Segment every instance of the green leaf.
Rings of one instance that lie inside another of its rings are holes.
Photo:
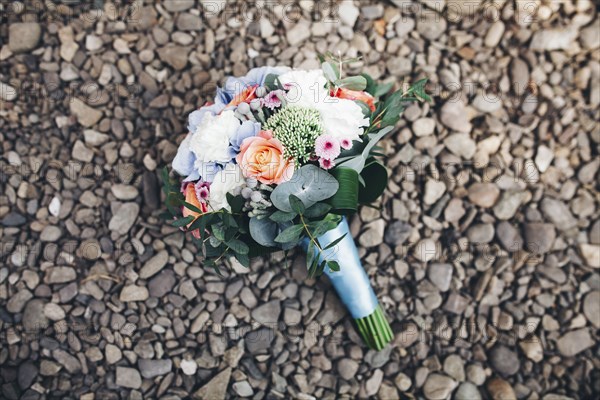
[[[302,234],[304,230],[304,225],[294,225],[284,230],[275,238],[275,242],[282,243],[294,243],[299,241]]]
[[[336,82],[339,78],[339,68],[338,70],[336,66],[332,65],[332,63],[328,62],[324,62],[321,64],[323,72],[328,81],[332,82]]]
[[[378,85],[376,90],[374,94],[374,97],[379,98],[389,93],[392,89],[394,85],[394,82],[388,82],[390,83],[385,83]]]
[[[277,222],[287,222],[291,221],[295,218],[296,218],[297,214],[293,212],[286,212],[277,210],[269,217],[272,221]]]
[[[362,91],[366,89],[367,85],[367,79],[363,76],[352,76],[335,81],[335,85],[339,87],[357,91]]]
[[[274,74],[269,74],[265,77],[265,81],[264,86],[270,91],[272,91],[280,88],[280,83],[278,77],[278,75]]]
[[[235,255],[235,257],[244,267],[249,268],[250,268],[250,259],[248,255],[246,254],[241,254],[239,253]]]
[[[226,193],[226,197],[229,205],[230,205],[232,214],[233,213],[240,213],[245,203],[245,201],[241,195],[235,196],[234,196],[230,193]]]
[[[337,261],[331,260],[332,261],[327,261],[327,266],[331,271],[338,272],[340,271],[340,267]]]
[[[305,207],[309,207],[318,202],[328,199],[337,192],[339,185],[337,181],[332,175],[320,168],[312,164],[308,164],[296,170],[290,180],[277,186],[271,194],[270,198],[274,206],[281,211],[289,212],[293,212],[289,199],[290,195],[294,195],[302,201]]]
[[[335,195],[328,201],[331,205],[334,211],[334,212],[346,215],[357,211],[358,203],[358,196],[359,190],[358,179],[359,175],[357,171],[347,167],[344,165],[334,168],[331,173],[335,177],[339,184],[339,188]]]
[[[375,162],[370,162],[364,169],[361,174],[365,184],[365,186],[359,189],[359,197],[358,199],[360,203],[369,203],[373,202],[382,195],[388,183],[388,173],[386,168],[380,163],[373,160]]]
[[[333,248],[347,236],[347,234],[345,234],[343,235],[332,242],[324,248],[324,250],[328,250]]]
[[[239,254],[247,255],[249,252],[249,248],[247,244],[242,241],[238,239],[232,239],[224,243],[228,246],[228,247],[236,253]]]
[[[360,75],[366,79],[367,85],[365,91],[375,97],[375,94],[378,86],[371,76],[365,73],[363,73]]]
[[[305,210],[304,215],[305,217],[310,218],[317,218],[322,216],[328,213],[332,208],[332,206],[328,204],[324,203],[317,203]]]
[[[195,219],[194,218],[193,216],[186,216],[188,217],[178,219],[173,221],[172,225],[176,227],[181,227],[186,226]]]
[[[289,199],[290,205],[293,211],[298,214],[302,214],[304,213],[306,209],[301,199],[300,199],[296,196],[294,194],[290,194]]]
[[[223,226],[219,224],[219,225],[216,224],[211,226],[211,231],[214,237],[220,241],[224,241],[225,239],[225,231]]]
[[[266,247],[274,247],[278,245],[274,240],[278,234],[279,230],[277,223],[272,221],[267,218],[257,219],[259,218],[251,218],[249,224],[249,230],[252,238],[259,244]]]
[[[189,203],[184,201],[183,204],[183,206],[191,211],[202,214],[204,212],[195,206]]]

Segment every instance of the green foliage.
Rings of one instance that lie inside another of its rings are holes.
[[[296,170],[294,174],[290,180],[277,186],[273,191],[270,198],[274,206],[279,210],[286,212],[290,212],[294,211],[290,203],[290,195],[294,195],[303,203],[305,207],[310,207],[316,203],[327,199],[331,197],[338,191],[339,185],[336,179],[330,174],[324,170],[312,164],[308,164]]]

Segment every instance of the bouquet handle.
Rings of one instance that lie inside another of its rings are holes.
[[[377,350],[383,349],[393,338],[393,333],[374,292],[367,275],[361,263],[357,248],[350,232],[347,220],[344,217],[336,228],[327,232],[317,239],[323,248],[342,236],[346,235],[338,244],[331,249],[323,252],[322,257],[331,260],[337,261],[340,266],[340,271],[331,271],[326,266],[324,272],[329,278],[338,295],[352,316],[358,328],[359,333],[369,348]],[[303,245],[304,250],[308,250],[309,240],[304,240]]]

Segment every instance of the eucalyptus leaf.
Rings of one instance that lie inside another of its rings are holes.
[[[273,247],[277,246],[277,244],[274,239],[275,239],[279,232],[278,224],[272,221],[267,218],[260,219],[256,218],[251,218],[249,224],[250,234],[255,241],[259,244],[266,247]]]
[[[290,205],[294,212],[298,214],[302,214],[304,213],[306,209],[302,201],[296,196],[292,194],[289,197],[289,199]]]
[[[328,204],[324,203],[317,203],[305,210],[304,215],[305,217],[310,218],[316,218],[321,217],[326,214],[331,210],[332,206]]]
[[[270,198],[274,206],[278,209],[285,212],[292,212],[293,210],[288,197],[292,194],[302,201],[305,207],[310,207],[316,203],[327,199],[331,197],[337,192],[339,185],[336,179],[330,174],[315,165],[310,164],[302,167],[296,170],[290,181],[278,185],[273,191]]]
[[[269,217],[272,221],[280,223],[283,222],[288,222],[293,220],[297,215],[296,213],[292,212],[287,212],[279,211],[280,210],[276,211]]]
[[[337,81],[339,78],[339,70],[336,74],[336,70],[331,63],[327,62],[323,62],[322,65],[322,69],[325,76],[328,80],[328,81],[333,82]]]
[[[336,86],[343,88],[350,89],[348,90],[362,91],[366,89],[367,85],[367,79],[363,76],[352,76],[354,77],[349,77],[335,81]]]
[[[291,243],[297,243],[300,239],[300,237],[304,230],[304,225],[294,225],[284,230],[275,238],[275,242],[284,244]]]

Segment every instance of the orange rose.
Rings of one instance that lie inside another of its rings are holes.
[[[261,131],[257,136],[246,138],[242,143],[239,154],[236,159],[245,177],[257,179],[260,182],[266,184],[279,184],[288,181],[292,177],[294,170],[294,164],[292,159],[286,159],[283,155],[284,150],[282,144],[278,139],[274,138],[271,131]]]
[[[185,197],[185,201],[203,211],[200,213],[191,210],[184,206],[183,209],[183,219],[189,216],[193,216],[194,220],[187,225],[187,229],[194,223],[199,216],[208,211],[207,204],[199,201],[194,184],[191,183],[186,186],[184,191]],[[196,230],[192,231],[193,236],[199,239],[201,234],[197,228]]]
[[[354,100],[358,100],[366,103],[373,113],[376,109],[375,104],[375,98],[367,92],[361,91],[357,91],[341,88],[331,91],[331,96],[343,99]]]
[[[239,94],[234,97],[233,100],[226,106],[237,106],[242,103],[245,102],[249,102],[257,97],[256,96],[255,92],[258,87],[258,85],[254,85],[256,86],[250,86],[248,87],[243,91]]]

